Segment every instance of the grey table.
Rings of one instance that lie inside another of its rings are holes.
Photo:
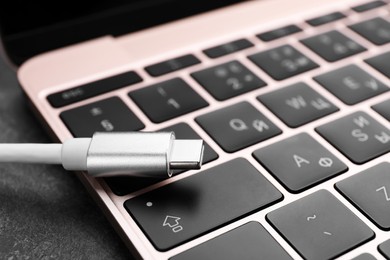
[[[75,175],[67,172],[58,166],[10,164],[0,164],[0,259],[132,259],[128,250]],[[28,109],[24,95],[17,82],[16,73],[6,65],[2,57],[0,57],[0,142],[16,143],[39,142],[46,143],[50,141],[39,123]]]

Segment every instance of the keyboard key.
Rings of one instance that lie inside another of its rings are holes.
[[[338,108],[311,88],[306,84],[302,82],[256,97],[260,101],[290,127],[297,127],[312,121],[339,110]]]
[[[378,246],[379,251],[388,259],[390,259],[390,239],[382,243]]]
[[[390,163],[382,163],[366,170],[362,173],[356,174],[336,184],[337,189],[341,191],[347,198],[361,210],[374,222],[381,228],[385,230],[390,230],[390,174]]]
[[[346,17],[345,15],[340,12],[334,12],[332,13],[318,17],[305,21],[312,26],[318,26],[332,22],[339,20]]]
[[[375,111],[381,115],[389,121],[390,121],[390,99],[388,99],[376,105],[372,106],[372,107]]]
[[[238,61],[233,61],[202,70],[191,74],[191,76],[211,94],[215,98],[220,101],[248,92],[252,90],[257,89],[266,85],[266,83],[259,78],[253,73]]]
[[[179,78],[176,78],[169,80],[152,85],[129,93],[129,95],[133,100],[154,123],[159,123],[204,107],[208,106],[208,103],[201,97],[183,80]]]
[[[295,25],[289,25],[287,26],[286,26],[269,31],[256,35],[257,37],[263,41],[268,42],[274,40],[302,31],[302,29]]]
[[[198,117],[196,118],[196,122],[227,152],[234,152],[272,137],[281,133],[281,130],[255,108],[247,102],[241,102]]]
[[[245,39],[241,39],[220,45],[207,49],[203,51],[209,58],[216,58],[233,53],[234,53],[241,50],[249,48],[254,46],[249,40]]]
[[[206,242],[177,255],[169,259],[172,260],[188,260],[211,259],[238,259],[242,260],[265,259],[274,259],[283,260],[292,259],[286,252],[264,228],[263,226],[256,222],[251,222],[246,224]]]
[[[356,257],[355,257],[352,259],[350,260],[376,260],[376,258],[370,254],[368,253],[364,253],[360,255]]]
[[[349,115],[329,123],[316,128],[316,131],[320,134],[339,150],[355,163],[361,164],[366,162],[390,151],[390,130],[376,121],[370,116],[363,112],[356,112]]]
[[[366,50],[365,48],[346,36],[337,31],[334,30],[311,37],[301,40],[301,42],[324,59],[330,62],[338,61],[339,60],[362,52]]]
[[[294,48],[289,45],[285,45],[273,49],[248,56],[250,60],[266,72],[273,78],[277,80],[282,80],[299,74],[313,69],[318,67],[318,65]]]
[[[116,195],[121,196],[131,193],[161,181],[163,179],[149,178],[144,178],[122,177],[109,177],[111,178],[104,178],[111,189]],[[179,123],[163,129],[158,131],[167,132],[174,131],[177,139],[201,139],[201,137],[188,125],[184,123]],[[204,141],[204,148],[203,165],[218,158],[218,154]],[[184,171],[175,171],[174,173],[175,175]]]
[[[347,166],[310,136],[306,133],[302,133],[291,137],[255,151],[253,155],[268,171],[286,187],[289,191],[294,193],[302,191],[347,170]]]
[[[366,21],[362,22],[349,26],[350,28],[368,40],[377,45],[382,45],[390,42],[390,23],[382,18],[377,17]]]
[[[390,59],[390,51],[387,52],[365,60],[365,62],[389,78],[390,78],[390,63],[388,62]]]
[[[332,259],[365,242],[374,237],[374,232],[368,227],[344,205],[339,201],[327,190],[321,190],[293,202],[268,214],[267,218],[271,223],[292,245],[305,259]]]
[[[386,5],[386,3],[382,1],[373,1],[357,6],[353,7],[352,9],[357,12],[364,12],[370,10]]]
[[[163,75],[172,72],[186,68],[200,63],[201,61],[193,55],[189,54],[187,55],[182,56],[155,64],[145,67],[145,69],[150,75],[155,77]]]
[[[91,137],[96,132],[127,131],[136,131],[144,128],[144,125],[125,104],[119,97],[113,97],[65,111],[59,115],[74,137]]]
[[[124,205],[128,211],[158,250],[165,251],[220,227],[258,210],[262,209],[282,199],[282,194],[246,160],[242,158],[238,158],[194,175],[188,177],[126,201]]]
[[[121,88],[135,84],[142,81],[142,78],[136,73],[132,71],[127,72],[107,78],[99,80],[76,87],[58,92],[50,95],[47,98],[50,104],[54,107],[60,107],[81,101],[95,96],[115,90]]]
[[[349,65],[313,78],[315,80],[334,95],[348,105],[353,105],[385,92],[389,90],[387,86],[357,66],[355,65]]]

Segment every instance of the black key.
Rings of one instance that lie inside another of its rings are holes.
[[[365,60],[365,62],[389,78],[390,78],[390,63],[388,62],[390,59],[390,51],[387,52]]]
[[[59,115],[74,137],[91,137],[96,132],[127,131],[136,131],[144,128],[144,125],[125,104],[119,97],[114,97],[99,101],[79,107],[65,111]]]
[[[256,35],[258,38],[266,42],[268,42],[274,40],[302,31],[302,29],[295,25],[290,25],[286,26],[269,31],[262,33]]]
[[[136,73],[132,71],[117,75],[107,78],[99,80],[76,87],[58,92],[50,95],[47,98],[50,104],[54,107],[60,107],[84,100],[107,92],[111,91],[134,84],[142,81],[142,78]]]
[[[312,26],[318,26],[332,22],[339,20],[346,17],[345,15],[340,12],[334,12],[332,13],[318,17],[305,21]]]
[[[370,254],[368,253],[365,253],[361,254],[356,257],[355,257],[352,259],[350,260],[376,260],[376,258]]]
[[[387,86],[380,81],[357,66],[355,65],[349,65],[313,78],[316,81],[329,91],[336,96],[346,104],[353,105],[360,102],[380,94],[389,90]]]
[[[248,56],[249,59],[266,72],[273,78],[277,80],[282,80],[299,74],[310,70],[318,67],[318,65],[301,53],[291,46],[289,45],[285,45],[273,49]]]
[[[146,87],[129,93],[129,95],[133,100],[145,113],[153,122],[158,123],[162,122],[187,113],[194,111],[203,107],[208,106],[208,103],[191,88],[186,82],[179,78],[176,78],[169,80]]]
[[[388,99],[376,105],[372,106],[372,107],[375,111],[381,115],[389,121],[390,121],[390,99]]]
[[[374,222],[381,228],[385,230],[390,230],[390,163],[382,163],[362,172],[337,183],[336,186],[347,198],[361,210]]]
[[[337,31],[334,30],[311,37],[301,40],[301,42],[324,59],[330,62],[338,61],[339,60],[362,52],[366,50],[365,48],[351,39]]]
[[[207,49],[203,51],[208,57],[213,58],[217,58],[226,55],[245,49],[249,48],[253,46],[254,46],[249,40],[245,39],[241,39],[234,41],[230,42]]]
[[[211,94],[212,94],[214,98],[221,101],[250,91],[262,87],[267,84],[259,78],[253,73],[238,61],[232,61],[203,70],[191,74],[191,76]]]
[[[272,137],[281,133],[281,130],[249,103],[245,102],[242,102],[237,104],[214,111],[210,113],[197,117],[196,120],[207,133],[227,152],[234,152]]]
[[[302,133],[291,137],[255,151],[252,155],[291,192],[299,192],[321,182],[348,170],[347,166],[310,136],[306,133]]]
[[[291,127],[297,127],[339,110],[338,108],[311,88],[306,84],[301,82],[296,84],[256,97],[260,101],[266,106],[284,122]]]
[[[374,237],[374,232],[368,227],[344,205],[339,201],[328,191],[321,190],[293,202],[268,214],[267,218],[275,227],[292,245],[305,259],[332,259],[353,248],[369,240]]]
[[[368,40],[377,45],[382,45],[390,42],[390,23],[382,18],[377,17],[366,21],[362,22],[349,26],[350,28]]]
[[[390,259],[390,239],[382,243],[378,246],[379,251],[388,259]]]
[[[167,185],[124,202],[125,207],[158,250],[164,251],[195,238],[272,204],[282,199],[282,194],[246,160],[239,158]]]
[[[172,260],[190,260],[211,259],[218,260],[237,259],[243,260],[264,259],[276,259],[281,260],[292,259],[285,251],[265,229],[263,226],[256,222],[251,222],[246,224],[206,242],[177,255],[169,259]]]
[[[316,128],[317,133],[318,132],[334,146],[343,153],[351,160],[355,163],[361,164],[366,162],[390,151],[390,130],[376,121],[370,116],[363,112],[356,112],[349,115],[329,123]]]
[[[358,6],[352,7],[353,10],[357,12],[363,12],[386,5],[387,4],[383,1],[372,1]]]
[[[198,58],[191,54],[186,55],[182,56],[155,64],[145,67],[145,69],[150,75],[155,77],[179,70],[192,66],[201,62]]]
[[[111,178],[104,178],[111,189],[116,195],[121,196],[131,193],[161,181],[163,179],[149,178],[144,178],[122,177],[109,177]],[[177,139],[201,139],[199,135],[188,125],[184,123],[179,123],[163,129],[158,131],[167,132],[174,131]],[[205,141],[204,148],[203,165],[218,158],[218,155]],[[175,171],[174,175],[180,173],[184,171]]]

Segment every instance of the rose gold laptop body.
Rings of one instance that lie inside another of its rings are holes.
[[[350,259],[364,252],[369,252],[379,259],[384,259],[377,249],[379,244],[390,238],[389,233],[380,229],[335,190],[334,184],[381,162],[390,161],[389,154],[382,155],[362,165],[355,165],[315,132],[314,128],[358,110],[366,112],[381,124],[389,126],[387,121],[369,107],[390,98],[389,92],[373,97],[354,106],[348,106],[313,81],[312,77],[333,69],[352,63],[356,64],[383,82],[389,84],[389,79],[362,61],[364,59],[390,50],[390,45],[375,46],[346,27],[347,25],[379,15],[389,20],[389,8],[380,8],[362,13],[355,13],[350,8],[366,1],[318,0],[273,0],[271,1],[253,1],[245,2],[127,35],[116,37],[106,36],[39,55],[28,60],[18,69],[18,78],[35,111],[55,137],[62,141],[73,137],[59,116],[61,112],[113,96],[119,97],[145,125],[144,131],[153,131],[184,121],[193,128],[219,155],[218,159],[204,165],[202,170],[208,169],[237,157],[244,157],[276,187],[285,196],[282,201],[224,226],[164,252],[157,250],[123,206],[124,202],[138,195],[198,173],[197,171],[189,171],[159,183],[124,196],[116,196],[103,180],[91,178],[82,173],[76,173],[134,255],[143,259],[167,259],[227,232],[251,221],[259,222],[294,259],[301,259],[300,255],[265,219],[266,214],[320,189],[328,189],[370,228],[375,232],[375,238],[341,256],[340,259]],[[338,157],[349,167],[348,171],[301,193],[293,194],[288,191],[264,168],[250,155],[253,151],[301,132],[307,132]],[[283,132],[282,134],[233,153],[227,153],[194,121],[195,117],[244,100],[248,101],[279,127]],[[256,99],[257,96],[299,81],[307,82],[321,94],[339,107],[339,111],[295,129],[288,127]],[[208,106],[182,116],[157,124],[152,122],[128,96],[130,92],[174,77],[181,77],[204,99],[208,102]],[[257,89],[221,102],[216,100],[190,76],[191,72],[232,60],[238,60],[268,83],[266,87]],[[279,46],[286,43],[290,44],[321,66],[318,68],[280,82],[273,79],[247,59],[248,55]],[[51,94],[127,71],[134,71],[144,78],[142,82],[59,108],[52,107],[46,98]],[[346,58],[334,63],[327,62],[301,44],[299,40],[334,28],[368,48],[366,52]],[[196,55],[202,62],[196,65],[158,77],[149,76],[143,67],[189,53]],[[256,46],[216,59],[208,59],[202,50],[240,38],[249,39]],[[268,42],[261,41],[254,35],[289,24],[296,24],[302,28],[303,32]],[[308,25],[305,20],[335,11],[343,11],[349,17],[315,28]]]

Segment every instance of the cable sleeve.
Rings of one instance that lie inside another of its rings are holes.
[[[29,163],[54,164],[61,164],[62,160],[61,152],[62,148],[62,144],[10,144],[0,144],[0,162],[6,162]]]

